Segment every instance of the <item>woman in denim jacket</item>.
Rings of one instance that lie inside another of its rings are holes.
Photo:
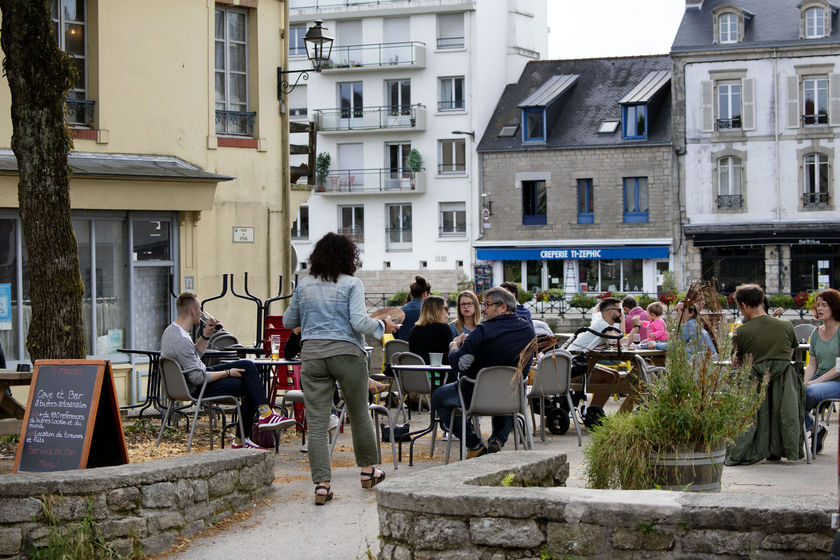
[[[284,327],[292,329],[301,325],[301,383],[304,394],[309,438],[308,450],[312,480],[316,484],[315,505],[323,505],[334,497],[330,487],[331,474],[328,444],[329,419],[336,382],[341,387],[350,418],[354,451],[357,465],[361,467],[361,486],[370,489],[385,478],[385,473],[374,465],[378,459],[377,446],[368,409],[368,383],[363,334],[381,338],[384,332],[396,333],[398,326],[387,317],[384,322],[369,318],[364,307],[364,285],[353,275],[357,268],[359,250],[349,238],[333,233],[329,233],[318,241],[310,256],[309,276],[301,280],[283,317]]]

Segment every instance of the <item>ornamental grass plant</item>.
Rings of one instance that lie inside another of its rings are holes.
[[[766,380],[752,378],[750,374],[751,364],[747,363],[737,368],[719,360],[729,357],[730,345],[724,326],[720,323],[716,337],[720,357],[705,349],[691,357],[687,353],[678,317],[670,326],[665,370],[657,376],[652,385],[643,389],[641,401],[636,411],[628,414],[617,413],[604,417],[600,425],[593,429],[591,441],[584,450],[586,474],[590,488],[635,489],[657,488],[664,479],[664,468],[655,461],[662,454],[708,453],[721,448],[731,441],[752,423],[765,393]],[[693,288],[710,297],[710,308],[720,300],[707,288]],[[689,290],[687,300],[698,294]],[[698,340],[695,347],[702,347]]]

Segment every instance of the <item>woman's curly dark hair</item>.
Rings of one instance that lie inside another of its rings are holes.
[[[357,271],[359,251],[353,240],[346,236],[330,232],[320,239],[316,244],[309,258],[310,268],[310,274],[323,280],[335,282],[342,273],[351,276]]]

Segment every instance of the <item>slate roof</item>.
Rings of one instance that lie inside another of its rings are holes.
[[[656,111],[649,111],[650,121],[647,140],[622,140],[621,127],[613,133],[597,134],[602,121],[609,119],[621,120],[620,100],[635,89],[652,71],[671,71],[671,58],[667,56],[645,56],[638,57],[537,61],[530,61],[525,67],[517,83],[508,85],[504,90],[478,146],[478,152],[517,150],[539,150],[582,147],[607,147],[669,144],[672,138],[671,121],[670,87],[665,87],[664,98]],[[551,78],[559,75],[579,75],[577,81],[556,103],[560,113],[553,123],[549,119],[546,143],[522,143],[520,131],[512,137],[497,137],[503,126],[521,125],[521,114],[518,105],[544,85]]]
[[[75,176],[112,178],[116,177],[140,179],[181,180],[204,182],[218,182],[232,180],[234,177],[208,172],[179,158],[172,156],[71,152],[68,156],[68,165]],[[3,148],[0,152],[0,173],[17,173],[18,169],[15,154],[10,150]]]
[[[840,43],[840,21],[836,9],[830,9],[832,20],[831,33],[828,37],[816,39],[799,39],[801,13],[798,0],[704,0],[701,9],[687,8],[672,46],[672,53],[687,52],[701,50],[735,50],[747,48],[782,46],[799,46],[809,44],[833,44]],[[713,9],[725,5],[733,5],[751,13],[752,17],[746,21],[743,41],[732,44],[713,44]],[[837,2],[830,2],[832,8],[837,8]]]

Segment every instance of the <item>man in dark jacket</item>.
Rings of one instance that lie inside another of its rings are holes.
[[[460,377],[474,378],[482,368],[490,366],[517,366],[520,353],[535,337],[532,323],[514,314],[516,301],[508,291],[497,286],[485,292],[482,304],[482,321],[468,335],[460,334],[449,346],[449,362]],[[492,418],[493,431],[486,446],[468,423],[465,443],[468,448],[468,458],[501,451],[513,427],[511,416]],[[453,409],[460,406],[457,382],[444,385],[432,394],[432,407],[437,413],[442,425],[448,429]],[[470,403],[473,385],[465,384],[463,389],[466,405]],[[461,437],[459,423],[454,428],[455,435]]]
[[[518,303],[519,291],[518,285],[513,282],[503,282],[500,286],[508,291],[513,295],[516,305],[514,310],[515,314],[524,318],[530,321],[532,320],[531,312],[522,304]]]

